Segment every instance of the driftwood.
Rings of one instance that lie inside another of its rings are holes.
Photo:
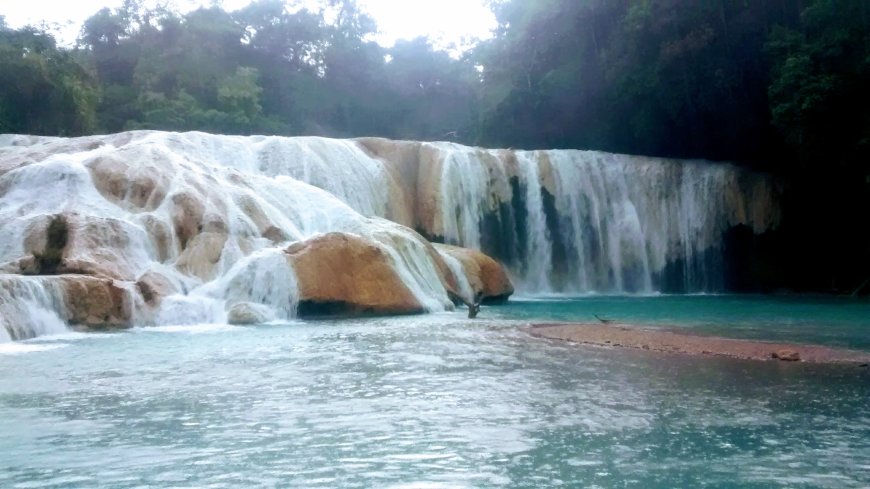
[[[600,317],[596,314],[594,314],[594,317],[599,321],[604,324],[610,324],[614,322],[613,320],[609,319],[605,319]]]

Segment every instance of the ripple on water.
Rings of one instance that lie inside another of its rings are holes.
[[[0,409],[0,487],[275,487],[643,487],[866,487],[870,482],[870,377],[862,371],[820,366],[764,364],[566,346],[530,339],[511,328],[466,323],[457,316],[264,326],[172,329],[163,334],[118,333],[96,341],[71,341],[42,355],[0,356]],[[25,346],[58,346],[58,342]]]

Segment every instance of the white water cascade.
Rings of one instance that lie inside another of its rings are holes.
[[[440,164],[441,205],[429,233],[455,245],[479,248],[503,260],[511,268],[520,289],[530,293],[651,293],[673,288],[685,292],[713,292],[723,290],[722,250],[724,234],[731,226],[746,225],[759,234],[776,226],[779,218],[776,186],[768,177],[725,164],[700,161],[680,161],[583,151],[510,152],[475,150],[450,144],[433,144],[440,155],[433,164]]]
[[[0,343],[15,340],[29,339],[38,336],[60,334],[67,332],[68,328],[63,317],[65,311],[64,304],[60,289],[56,283],[36,277],[28,277],[23,280],[6,280],[0,275]]]
[[[74,316],[83,320],[130,316],[133,324],[156,325],[227,321],[227,311],[243,303],[273,319],[293,319],[300,299],[297,277],[284,252],[292,244],[334,232],[356,235],[383,249],[397,275],[425,311],[439,311],[452,307],[431,248],[422,237],[481,250],[506,264],[519,290],[532,293],[648,293],[666,290],[672,282],[688,293],[721,290],[723,234],[733,225],[748,225],[758,234],[777,225],[776,187],[769,178],[726,164],[666,160],[582,151],[533,151],[487,150],[448,143],[400,142],[376,139],[338,140],[319,138],[247,137],[141,131],[71,139],[0,135],[0,307],[5,316],[0,342],[46,333]],[[64,273],[91,277],[90,287],[108,298],[125,296],[124,309],[103,308],[98,318],[64,310],[74,278],[64,282],[22,275],[39,272],[36,257],[47,245],[47,228],[62,215],[68,240],[64,250]],[[471,294],[468,277],[456,276],[460,294]],[[454,275],[463,275],[456,260],[442,259]]]

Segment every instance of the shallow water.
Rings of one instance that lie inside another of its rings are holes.
[[[467,322],[459,312],[422,317],[266,325],[252,328],[197,326],[153,328],[110,334],[73,334],[18,343],[19,351],[0,352],[0,487],[207,487],[654,487],[868,487],[870,480],[870,374],[866,368],[747,362],[566,345],[527,337],[511,323]],[[534,308],[568,314],[565,303],[484,308],[482,316],[547,316]],[[849,342],[863,341],[859,321],[851,325]],[[626,304],[603,313],[629,311]]]
[[[583,297],[518,298],[505,305],[491,310],[493,317],[522,319],[530,321],[564,321],[597,322],[595,316],[631,324],[684,328],[697,332],[739,338],[822,344],[831,346],[870,350],[870,300],[863,298],[788,295],[776,296],[729,295],[707,295],[600,296]]]

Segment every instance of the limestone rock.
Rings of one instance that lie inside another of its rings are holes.
[[[62,275],[29,277],[20,275],[0,275],[0,315],[7,322],[24,324],[30,320],[30,307],[41,307],[56,313],[59,319],[69,324],[94,328],[122,328],[131,326],[133,306],[133,296],[130,283],[81,275],[68,274]]]
[[[265,323],[273,320],[274,316],[268,307],[258,304],[245,302],[235,304],[228,310],[228,322],[232,325],[252,325]]]
[[[189,243],[178,259],[176,265],[179,271],[188,275],[198,277],[206,281],[214,278],[215,272],[215,268],[219,261],[228,238],[226,234],[210,232],[204,232],[195,236]]]
[[[514,293],[514,288],[503,266],[493,259],[479,251],[442,244],[434,244],[435,248],[440,252],[456,259],[461,263],[474,294],[480,296],[484,303],[503,303]]]
[[[391,264],[390,256],[377,244],[360,236],[344,233],[330,233],[294,244],[285,250],[297,276],[300,298],[299,317],[323,316],[416,314],[424,312],[424,308],[404,283]]]
[[[64,300],[68,317],[68,323],[75,325],[80,325],[92,328],[123,328],[131,326],[132,305],[130,291],[113,280],[77,275],[65,275],[57,277],[63,284]]]
[[[141,276],[135,285],[139,293],[146,304],[153,306],[159,305],[162,298],[179,293],[179,287],[169,278],[159,273],[153,271],[149,271]]]

